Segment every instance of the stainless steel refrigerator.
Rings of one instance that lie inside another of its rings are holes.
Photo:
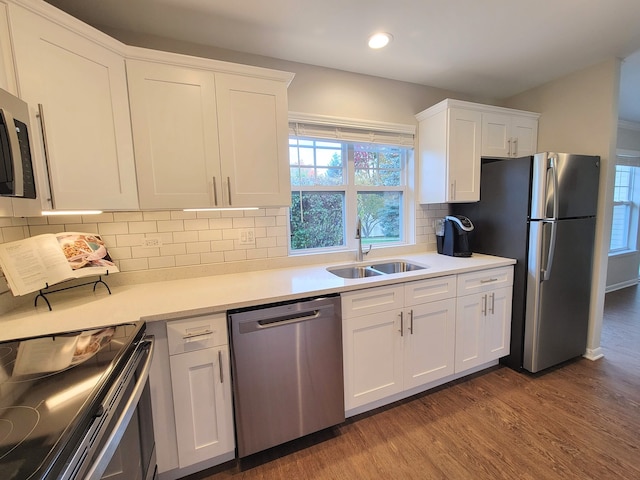
[[[472,251],[515,258],[510,355],[501,362],[515,369],[524,369],[534,373],[581,355],[586,352],[594,248],[600,157],[546,152],[534,156],[515,159],[483,159],[481,170],[480,202],[452,205],[453,213],[467,215],[474,224]]]

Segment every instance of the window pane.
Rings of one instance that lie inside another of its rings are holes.
[[[400,215],[402,202],[402,192],[358,192],[357,196],[358,210],[358,214],[362,222],[362,232],[363,242],[372,243],[397,242],[403,240],[401,234],[402,230],[402,220]]]
[[[290,137],[290,149],[291,181],[293,186],[320,185],[341,185],[345,183],[343,174],[344,169],[341,144],[334,142],[325,142],[310,140],[301,140]]]
[[[402,180],[401,176],[403,155],[403,150],[399,147],[377,145],[354,144],[355,185],[380,186],[400,186]]]
[[[345,205],[345,197],[343,192],[293,192],[290,213],[291,241],[291,250],[297,250],[315,248],[336,247],[345,245],[344,211]]]
[[[622,204],[620,205],[614,205],[613,212],[610,246],[610,250],[620,250],[628,248],[629,228],[629,221],[630,205],[626,204]]]
[[[631,169],[634,167],[617,165],[616,168],[615,184],[614,189],[614,201],[621,202],[630,201],[632,181],[632,173]]]

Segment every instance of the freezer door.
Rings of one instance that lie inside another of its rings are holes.
[[[590,297],[595,230],[595,217],[590,218],[562,220],[555,222],[555,244],[552,250],[553,222],[531,221],[530,230],[530,247],[529,254],[523,367],[530,372],[536,372],[583,354],[586,350],[589,315]],[[551,249],[553,256],[549,255]]]
[[[534,155],[532,177],[532,198],[530,218],[534,220],[538,219],[587,217],[596,215],[598,195],[600,157],[559,153],[546,152]]]

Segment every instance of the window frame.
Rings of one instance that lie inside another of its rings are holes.
[[[640,242],[639,233],[640,201],[640,152],[630,152],[626,156],[619,153],[615,167],[614,189],[612,207],[612,225],[609,237],[609,255],[618,255],[637,250]],[[624,207],[624,240],[622,245],[612,249],[612,241],[615,211],[616,207]],[[631,168],[628,183],[624,185],[620,185],[616,183],[618,176],[618,171],[620,167],[625,168]],[[625,200],[615,200],[615,189],[620,187],[629,189],[629,194]]]
[[[295,137],[302,139],[341,142],[343,159],[347,160],[343,165],[344,185],[291,185],[292,197],[295,192],[305,191],[314,192],[343,192],[345,205],[343,213],[344,231],[344,244],[339,246],[301,249],[291,249],[291,212],[289,207],[289,219],[287,223],[288,237],[288,253],[292,256],[325,253],[332,253],[349,251],[358,248],[355,234],[357,219],[357,198],[359,192],[401,192],[402,198],[400,208],[404,214],[400,216],[401,241],[376,244],[376,248],[394,247],[415,244],[415,219],[416,209],[415,204],[414,146],[415,126],[380,123],[324,117],[319,119],[315,116],[290,114],[290,125],[289,138]],[[401,160],[401,185],[396,187],[355,185],[355,168],[353,144],[364,144],[397,146],[406,149]]]

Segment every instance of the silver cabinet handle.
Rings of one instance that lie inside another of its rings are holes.
[[[491,293],[491,303],[490,312],[492,315],[496,312],[494,310],[495,304],[495,293]]]
[[[511,157],[512,155],[512,140],[510,137],[508,140],[508,157]]]
[[[231,189],[230,177],[227,177],[227,184],[228,192],[229,206],[232,206],[232,202]]]
[[[214,176],[212,177],[213,185],[214,204],[214,206],[218,206],[217,190],[216,177]]]
[[[209,329],[199,332],[190,333],[185,335],[183,335],[183,340],[187,340],[187,341],[198,337],[207,336],[213,334],[213,331]]]
[[[409,312],[410,318],[409,331],[412,336],[414,332],[413,331],[413,311],[412,308]]]
[[[483,295],[482,300],[483,304],[482,307],[481,312],[485,317],[487,314],[487,295]]]
[[[400,330],[401,338],[403,335],[403,327],[404,329],[403,322],[403,312],[401,311],[399,315],[400,317]]]
[[[517,157],[518,145],[518,139],[517,137],[513,139],[513,147],[514,145],[513,152],[513,157]]]
[[[498,278],[490,278],[488,279],[484,279],[480,280],[480,283],[484,284],[489,283],[495,282],[499,280]]]
[[[222,360],[222,351],[218,349],[219,372],[220,374],[220,382],[223,383],[224,383],[223,371]]]
[[[50,197],[48,200],[50,203],[52,209],[55,209],[55,202],[54,193],[51,170],[50,163],[50,154],[48,144],[48,139],[46,130],[46,126],[44,110],[43,104],[38,104],[38,116],[43,139],[44,154],[45,166],[49,183]]]

